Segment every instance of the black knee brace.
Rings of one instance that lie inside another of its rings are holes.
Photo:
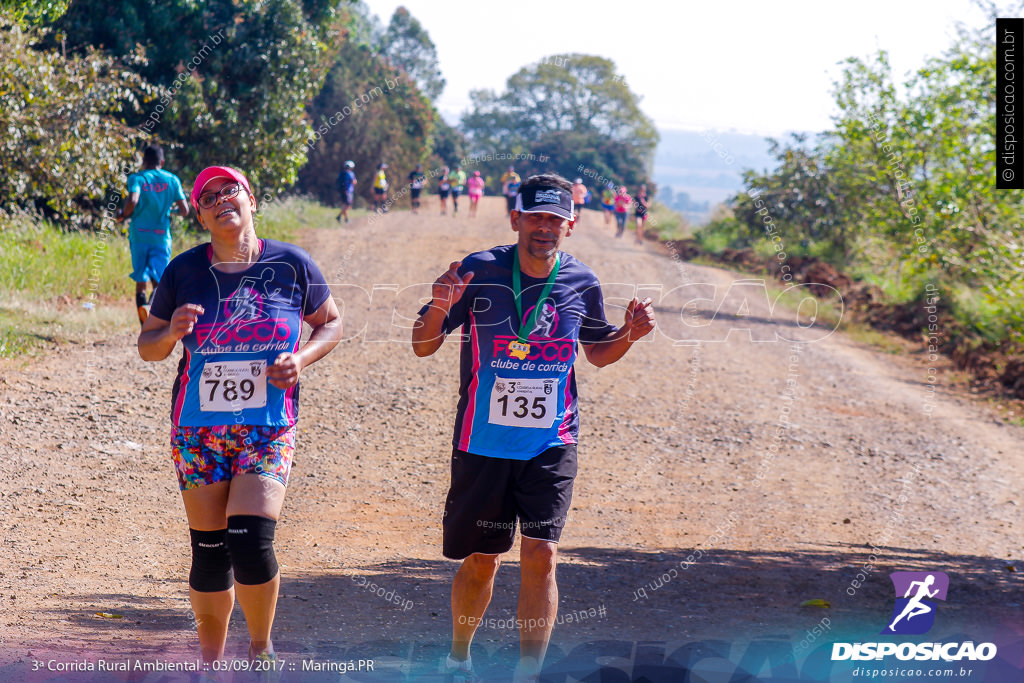
[[[278,573],[278,565],[273,547],[276,521],[265,517],[248,515],[228,516],[227,542],[235,578],[239,584],[256,585],[268,582]]]
[[[233,584],[230,556],[226,541],[227,530],[201,531],[190,529],[192,552],[192,565],[189,576],[189,586],[200,592],[214,592],[228,590]]]

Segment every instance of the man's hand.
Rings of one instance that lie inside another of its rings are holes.
[[[171,319],[169,325],[169,332],[175,340],[179,340],[192,332],[195,324],[198,320],[199,316],[205,312],[201,305],[188,303],[180,306],[172,313]]]
[[[460,277],[457,272],[462,264],[461,260],[450,264],[449,269],[432,284],[432,305],[439,307],[447,313],[461,298],[469,282],[473,279],[474,273],[469,271],[464,277]]]
[[[444,323],[451,309],[463,296],[466,288],[473,278],[473,272],[469,272],[460,277],[457,271],[462,264],[461,260],[450,264],[449,269],[432,284],[432,300],[424,313],[418,319],[412,331],[412,345],[415,354],[420,357],[431,356],[443,343],[445,338]]]
[[[273,365],[267,367],[267,378],[269,383],[278,388],[284,390],[292,386],[298,382],[299,376],[302,369],[302,365],[299,356],[289,352],[285,352],[278,355]]]
[[[652,331],[655,326],[653,304],[651,298],[646,298],[641,302],[635,296],[627,306],[623,327],[626,331],[626,337],[630,342],[638,340]]]

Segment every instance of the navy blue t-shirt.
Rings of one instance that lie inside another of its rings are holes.
[[[296,423],[298,408],[298,383],[283,391],[266,382],[266,369],[283,352],[295,352],[300,342],[303,317],[317,311],[331,293],[319,268],[302,248],[270,239],[260,240],[262,249],[258,260],[241,273],[226,273],[211,267],[212,247],[208,243],[192,248],[171,260],[153,296],[151,315],[169,321],[175,309],[186,303],[199,304],[205,309],[191,333],[182,338],[184,350],[172,392],[172,423],[177,426],[210,426],[240,424],[264,426],[286,426]]]
[[[560,272],[528,338],[531,350],[525,359],[511,357],[508,347],[537,304],[546,280],[522,274],[522,322],[515,323],[517,316],[512,287],[513,244],[468,255],[461,263],[460,276],[471,271],[475,274],[460,300],[451,309],[443,327],[446,334],[464,326],[461,350],[459,399],[452,446],[460,450],[484,456],[523,460],[531,459],[552,446],[576,443],[579,424],[577,390],[573,367],[578,351],[578,343],[598,343],[618,329],[605,318],[602,292],[599,281],[591,269],[567,253],[560,252]]]

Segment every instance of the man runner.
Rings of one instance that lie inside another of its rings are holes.
[[[129,240],[133,271],[129,275],[136,284],[135,302],[140,323],[144,323],[148,315],[150,298],[171,258],[172,244],[170,228],[170,217],[174,212],[181,216],[188,216],[189,210],[180,181],[176,175],[162,169],[165,154],[159,145],[150,145],[143,150],[143,170],[129,175],[127,184],[128,196],[124,206],[116,213],[116,221],[121,222],[130,217]],[[149,298],[145,295],[147,279],[152,285]]]
[[[426,182],[426,177],[424,173],[422,164],[417,164],[414,170],[409,174],[408,178],[410,186],[411,213],[416,214],[420,206],[420,196],[423,188]]]
[[[605,319],[602,290],[593,270],[558,248],[574,229],[570,182],[556,174],[532,175],[518,190],[510,222],[518,243],[475,253],[455,263],[432,284],[432,301],[421,309],[411,337],[414,351],[421,358],[437,352],[448,334],[463,326],[459,398],[453,440],[452,477],[443,520],[443,553],[448,558],[463,561],[452,588],[453,641],[444,665],[446,672],[471,678],[470,644],[489,602],[501,554],[512,548],[517,520],[522,534],[519,608],[521,656],[515,680],[537,680],[556,617],[558,597],[555,575],[557,545],[569,509],[575,475],[579,416],[573,367],[580,342],[589,361],[600,367],[614,362],[656,325],[650,301],[630,301],[622,328],[617,328]]]
[[[467,176],[460,166],[456,166],[455,171],[451,177],[451,191],[453,210],[453,217],[457,216],[458,206],[458,198],[464,190],[467,180]]]
[[[354,202],[354,193],[357,180],[354,170],[355,163],[349,159],[344,164],[336,180],[336,187],[341,195],[341,208],[337,220],[339,221],[349,222],[348,212]]]
[[[514,207],[516,195],[521,184],[521,177],[515,171],[514,166],[509,166],[508,171],[501,176],[500,180],[502,188],[502,194],[506,197],[507,203],[507,214],[510,215]]]

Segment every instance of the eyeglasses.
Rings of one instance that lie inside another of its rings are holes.
[[[209,209],[218,204],[220,196],[226,199],[231,199],[238,195],[239,191],[242,189],[240,183],[229,183],[216,192],[205,193],[199,196],[197,203],[202,209]]]

